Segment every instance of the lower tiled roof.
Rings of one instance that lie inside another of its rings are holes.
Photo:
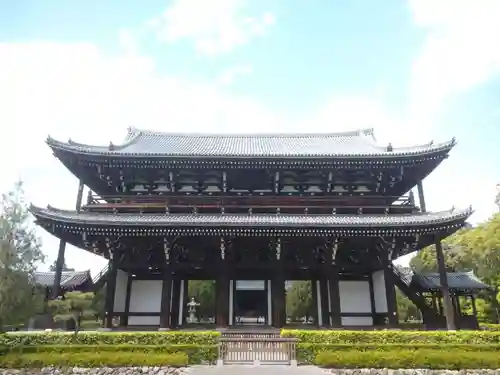
[[[441,286],[439,273],[417,273],[408,267],[397,267],[398,270],[404,282],[408,284],[413,283],[418,285],[421,289],[431,291],[440,290]],[[448,285],[451,290],[472,290],[470,291],[479,290],[490,289],[491,287],[484,283],[471,271],[469,272],[446,272]]]
[[[418,226],[437,225],[466,219],[473,213],[471,208],[460,210],[455,209],[440,212],[397,215],[372,215],[368,214],[352,215],[335,214],[327,215],[302,215],[278,214],[146,214],[77,212],[52,208],[40,208],[32,206],[30,211],[38,218],[45,218],[63,222],[96,225],[156,226],[180,226],[257,227],[358,227],[369,228],[403,226]]]
[[[490,289],[489,286],[478,279],[473,272],[447,272],[447,279],[449,288],[457,290],[479,290]],[[420,274],[414,274],[413,281],[417,283],[424,289],[431,290],[439,290],[441,286],[440,278],[438,273],[424,273]]]
[[[61,280],[60,284],[62,288],[70,288],[77,287],[87,282],[92,280],[91,278],[90,271],[63,271],[61,275]],[[52,287],[54,283],[56,271],[52,272],[35,272],[35,284],[46,287]]]

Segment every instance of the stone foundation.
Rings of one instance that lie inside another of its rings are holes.
[[[470,370],[441,370],[419,369],[326,369],[325,373],[336,375],[500,375],[500,369],[494,370],[484,370],[480,369]]]
[[[185,375],[187,368],[157,367],[129,367],[107,368],[80,368],[76,367],[70,368],[64,368],[46,367],[48,368],[36,369],[0,369],[0,374],[3,375],[137,375]]]

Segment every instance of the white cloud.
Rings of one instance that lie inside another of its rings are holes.
[[[246,44],[253,38],[264,35],[269,27],[275,24],[275,17],[271,12],[265,12],[255,17],[244,14],[246,2],[242,0],[214,0],[210,1],[188,0],[174,0],[173,4],[160,16],[147,22],[147,26],[153,30],[161,41],[168,43],[172,43],[184,40],[192,42],[196,50],[203,55],[213,56],[227,53],[239,46]]]
[[[410,110],[409,117],[416,123],[424,124],[432,122],[434,117],[447,99],[485,81],[500,72],[500,23],[498,19],[500,12],[500,1],[496,0],[409,0],[410,8],[416,25],[426,31],[426,36],[420,53],[413,66],[410,97]]]
[[[238,76],[247,75],[251,73],[252,73],[253,69],[252,65],[248,64],[242,64],[233,67],[227,70],[220,75],[216,80],[220,85],[229,85],[233,83]]]
[[[123,32],[120,41],[130,53],[112,58],[90,44],[67,45],[52,43],[0,44],[0,125],[2,132],[0,157],[3,161],[0,188],[3,192],[20,174],[26,182],[28,198],[38,205],[52,204],[59,207],[74,208],[77,182],[51,154],[44,141],[48,134],[63,140],[71,137],[76,141],[103,144],[120,141],[128,125],[167,131],[258,132],[287,132],[294,131],[329,132],[355,128],[374,127],[381,143],[411,143],[430,139],[433,116],[448,96],[483,81],[495,71],[498,61],[497,52],[482,48],[469,41],[460,47],[457,43],[461,28],[469,29],[469,25],[453,12],[453,16],[429,2],[411,2],[416,21],[431,30],[412,74],[412,112],[425,113],[430,125],[421,124],[416,128],[410,125],[417,123],[393,117],[385,106],[383,98],[374,94],[337,96],[319,104],[316,112],[295,118],[275,112],[253,98],[236,96],[226,92],[223,83],[230,83],[235,75],[249,73],[251,66],[238,67],[212,84],[202,84],[158,73],[154,60],[136,54],[137,39]],[[165,18],[156,20],[156,25],[170,36],[171,41],[181,38],[193,38],[198,48],[221,52],[227,51],[263,31],[256,26],[253,19],[238,16],[239,9],[232,0],[216,2],[216,10],[197,26],[188,26],[178,22],[179,31],[166,31]],[[478,171],[469,171],[468,185],[455,186],[463,181],[462,166],[448,161],[426,185],[428,207],[433,210],[472,203],[481,212],[482,218],[491,212],[496,181],[492,182]],[[95,273],[103,266],[103,260],[80,250],[70,249],[67,262],[76,268],[90,267]],[[500,14],[493,8],[497,1],[492,1],[481,29],[473,29],[478,42],[492,43],[494,37],[489,34],[495,26],[488,14]],[[222,14],[230,14],[233,21],[224,21],[221,25],[241,36],[226,38],[221,28],[208,32],[216,20],[225,18]],[[52,261],[56,256],[57,240],[44,234],[45,250]],[[464,14],[479,14],[464,9],[465,4],[483,4],[453,1],[453,5]],[[187,1],[185,6],[198,6],[197,13],[204,14],[202,2]],[[259,18],[265,26],[275,22],[270,14]],[[472,51],[476,53],[469,64],[462,62]],[[187,10],[180,9],[174,17],[187,17]],[[451,73],[444,62],[455,63]],[[484,190],[486,186],[491,186],[491,192]]]

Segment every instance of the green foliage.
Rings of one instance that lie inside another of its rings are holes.
[[[0,357],[0,368],[40,368],[52,366],[61,368],[70,367],[93,367],[152,366],[159,366],[182,367],[187,365],[189,360],[188,356],[184,353],[159,353],[137,352],[105,352],[81,352],[76,355],[73,352],[33,353],[20,354],[16,353],[10,353]]]
[[[121,345],[125,344],[134,345],[178,345],[182,344],[205,345],[216,345],[220,334],[219,332],[211,331],[199,331],[195,332],[80,332],[76,335],[68,332],[30,333],[18,332],[0,336],[0,346],[3,345],[12,348],[23,346],[54,345]]]
[[[494,288],[500,288],[500,213],[496,213],[488,220],[473,228],[462,229],[446,239],[443,243],[443,250],[447,267],[459,271],[472,271],[484,282]],[[496,295],[496,305],[493,294],[483,292],[477,302],[478,319],[482,322],[496,322],[498,318],[497,305],[500,301],[500,295]],[[417,272],[437,272],[437,265],[434,245],[430,246],[417,254],[410,262],[410,266]]]
[[[489,351],[494,352],[500,352],[500,345],[494,344],[407,344],[320,344],[302,343],[297,345],[297,359],[299,363],[313,363],[317,355],[324,352],[347,352],[355,350],[359,351],[368,352],[372,351],[387,352],[426,350],[433,350],[437,351],[442,350],[450,351],[483,352]]]
[[[304,317],[309,318],[312,314],[313,309],[312,286],[310,281],[297,280],[291,282],[291,287],[287,290],[286,295],[286,306],[287,316],[291,317],[292,321],[296,321]]]
[[[17,182],[12,191],[2,195],[0,202],[0,320],[0,330],[4,324],[18,324],[25,321],[36,309],[36,300],[33,294],[33,275],[38,263],[43,261],[44,257],[40,249],[40,243],[30,223],[28,207],[24,200],[24,194],[21,182]]]
[[[198,316],[198,318],[207,317],[211,317],[215,316],[215,280],[190,280],[188,284],[188,293],[189,299],[194,298],[196,302],[200,304],[197,308],[196,313]]]
[[[84,293],[77,291],[72,292],[65,292],[64,298],[52,300],[47,303],[53,315],[65,315],[70,314],[75,321],[77,329],[79,328],[79,323],[85,312],[87,312],[91,315],[95,315],[95,312],[89,312],[91,308],[93,303],[94,297],[94,293]]]
[[[140,345],[123,344],[119,345],[50,345],[28,346],[21,346],[12,350],[12,353],[24,354],[31,353],[73,353],[78,356],[82,353],[103,352],[117,352],[140,353],[152,353],[150,354],[161,353],[168,354],[183,353],[188,356],[190,364],[215,363],[218,353],[218,345],[212,345],[183,344],[165,345]]]
[[[500,331],[500,324],[490,324],[484,323],[480,325],[480,328],[484,330],[495,331]]]
[[[383,351],[377,350],[359,351],[354,348],[349,351],[327,351],[317,354],[314,363],[320,366],[338,368],[389,368],[394,369],[405,368],[409,369],[414,368],[425,368],[455,370],[472,369],[496,369],[500,367],[500,356],[498,352],[492,351],[451,351],[435,349],[403,350]]]
[[[329,344],[376,344],[380,345],[385,344],[500,344],[500,332],[488,331],[395,331],[388,330],[374,331],[349,331],[345,330],[334,331],[282,330],[281,336],[286,337],[294,337],[298,339],[300,343]]]

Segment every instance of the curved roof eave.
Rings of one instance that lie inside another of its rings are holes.
[[[124,143],[119,145],[97,146],[78,143],[72,141],[64,142],[48,137],[46,143],[54,150],[59,150],[74,154],[89,156],[120,158],[182,158],[191,159],[208,157],[221,159],[230,158],[294,159],[301,158],[305,159],[312,158],[333,158],[344,159],[383,158],[390,159],[431,155],[443,152],[449,152],[456,144],[455,138],[445,142],[435,144],[431,142],[426,144],[407,147],[393,147],[391,152],[385,147],[375,144],[373,129],[337,133],[323,133],[311,134],[307,133],[283,134],[238,134],[234,135],[224,134],[166,133],[130,130]],[[226,138],[234,136],[240,138],[267,139],[271,138],[292,139],[307,137],[318,139],[330,137],[350,137],[373,148],[376,152],[335,152],[333,144],[332,151],[312,152],[302,152],[295,154],[292,150],[282,154],[273,152],[263,153],[240,153],[194,152],[190,153],[182,152],[149,152],[145,151],[137,152],[130,152],[125,149],[140,141],[142,136],[152,136],[163,137],[175,137],[179,136],[195,139],[199,137]]]
[[[220,215],[198,214],[107,214],[64,210],[53,208],[49,206],[45,209],[31,205],[30,210],[35,217],[62,222],[86,225],[150,226],[176,226],[180,225],[193,226],[247,226],[251,227],[282,226],[303,226],[329,228],[342,227],[356,228],[419,227],[433,225],[438,225],[465,220],[473,213],[472,207],[458,210],[454,209],[432,213],[431,212],[407,215],[300,215],[230,214]]]

